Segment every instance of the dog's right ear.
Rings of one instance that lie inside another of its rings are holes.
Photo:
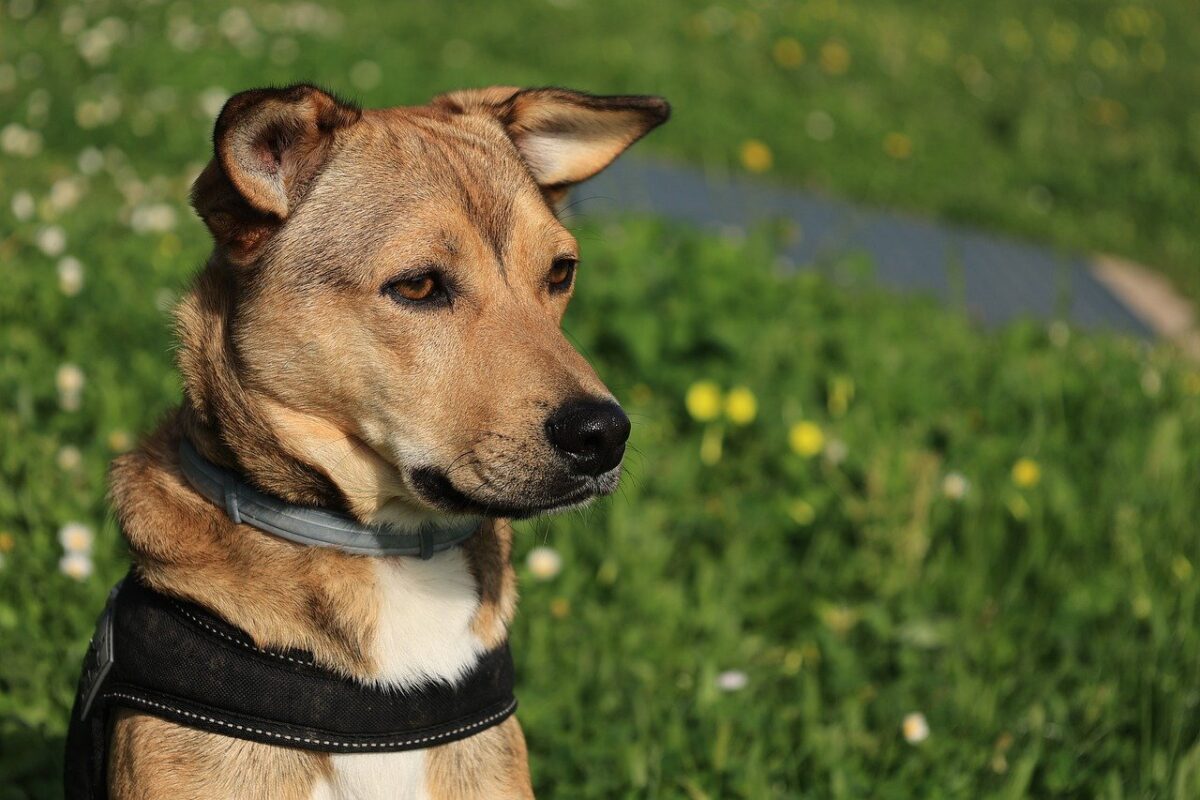
[[[214,131],[214,157],[192,186],[192,204],[211,231],[216,243],[235,264],[248,263],[295,209],[329,157],[339,130],[355,124],[361,117],[361,110],[312,85],[301,84],[282,89],[261,89],[242,92],[228,100],[217,119]]]

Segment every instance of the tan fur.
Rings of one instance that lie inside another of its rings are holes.
[[[524,736],[515,718],[510,718],[502,724],[469,738],[431,750],[427,779],[427,788],[432,800],[492,800],[496,798],[533,798],[527,766],[527,754]]]
[[[484,507],[561,502],[563,478],[554,473],[543,421],[557,406],[580,397],[609,398],[609,392],[558,329],[569,295],[548,293],[545,276],[555,258],[577,256],[577,245],[548,205],[568,184],[592,175],[667,115],[657,98],[595,98],[562,90],[478,89],[444,96],[428,107],[360,111],[310,86],[242,93],[229,102],[217,123],[215,158],[197,181],[192,200],[214,235],[215,253],[177,312],[185,401],[138,449],[113,463],[111,497],[141,578],[159,591],[200,604],[247,632],[260,646],[309,650],[320,664],[367,683],[380,670],[370,647],[380,624],[371,559],[292,544],[228,520],[223,511],[191,490],[177,468],[177,443],[185,436],[209,459],[241,472],[258,487],[293,502],[343,510],[362,520],[405,524],[454,517],[413,478],[420,466],[441,469],[455,489]],[[114,726],[109,777],[113,798],[306,797],[332,767],[327,756],[245,742],[185,728],[145,714],[122,711]],[[434,798],[531,798],[524,739],[515,718],[469,739],[429,749],[426,788]],[[503,642],[517,604],[510,525],[492,518],[463,547],[480,601],[470,628],[486,648]],[[383,289],[396,274],[435,266],[457,288],[453,313],[400,308]],[[533,163],[524,141],[539,136],[556,144],[538,154],[558,161]]]
[[[119,710],[113,723],[109,776],[111,797],[141,800],[156,800],[160,798],[204,798],[208,800],[307,800],[318,780],[328,774],[328,758],[322,754],[281,748],[222,736],[181,726],[153,717],[126,710]]]

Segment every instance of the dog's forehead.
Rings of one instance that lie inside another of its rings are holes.
[[[372,268],[381,258],[405,249],[480,249],[499,265],[522,261],[522,253],[543,240],[557,242],[567,237],[500,123],[481,115],[452,115],[432,109],[401,108],[370,111],[347,135],[280,236],[277,251],[283,264],[302,262],[307,270],[316,270],[335,282],[375,279]]]
[[[435,201],[454,203],[471,213],[504,214],[520,195],[537,198],[541,193],[513,144],[497,121],[481,114],[451,115],[437,110],[400,108],[369,112],[331,166],[379,192],[379,199],[399,210]]]

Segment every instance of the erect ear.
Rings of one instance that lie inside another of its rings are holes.
[[[331,154],[337,130],[353,125],[361,116],[361,110],[316,87],[301,84],[282,89],[261,89],[242,92],[227,100],[214,127],[214,158],[197,179],[192,190],[192,204],[212,232],[218,245],[236,262],[247,261],[294,210]]]
[[[484,113],[492,115],[502,123],[542,190],[561,190],[595,175],[607,166],[632,144],[669,118],[671,108],[665,99],[655,96],[600,96],[559,88],[518,89],[513,87],[491,87],[456,91],[435,97],[432,104],[453,113]]]

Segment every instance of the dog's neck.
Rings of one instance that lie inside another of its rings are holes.
[[[431,678],[451,680],[472,666],[478,654],[504,641],[515,606],[515,580],[510,563],[511,529],[504,520],[489,520],[464,545],[423,562],[414,558],[372,558],[295,545],[228,519],[224,511],[194,491],[179,471],[177,450],[180,436],[188,434],[210,459],[228,461],[209,431],[176,413],[136,450],[113,463],[111,497],[140,575],[157,590],[201,604],[250,634],[262,646],[309,650],[320,663],[364,682],[412,686]]]

